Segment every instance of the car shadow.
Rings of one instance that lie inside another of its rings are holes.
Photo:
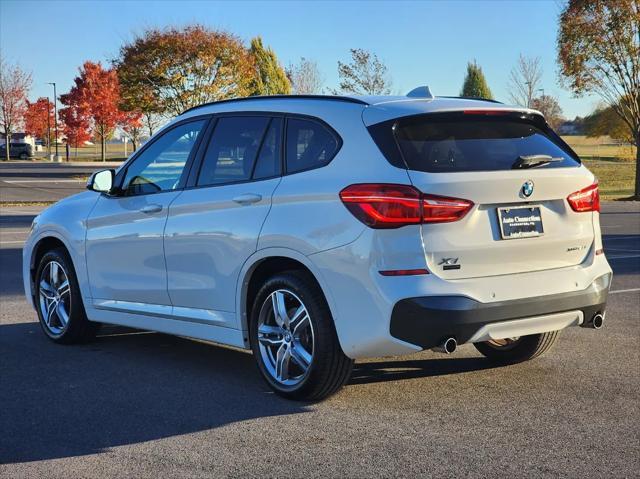
[[[350,384],[365,384],[412,379],[432,377],[444,375],[450,375],[494,368],[499,366],[481,357],[469,358],[447,358],[443,357],[439,359],[425,359],[382,361],[370,361],[356,364],[351,377]]]
[[[602,236],[603,247],[606,256],[612,268],[614,275],[632,275],[640,273],[640,235],[634,234],[622,234],[616,235],[608,234]]]
[[[0,324],[0,379],[0,423],[2,427],[0,438],[0,463],[25,462],[94,454],[115,447],[217,428],[229,424],[259,418],[307,413],[311,410],[311,404],[286,400],[272,393],[260,377],[251,355],[243,351],[213,346],[208,343],[134,329],[104,325],[95,341],[84,345],[68,346],[54,344],[45,338],[38,323]],[[376,361],[356,364],[350,384],[358,385],[458,373],[494,367],[488,361],[477,358]]]
[[[96,341],[81,346],[66,346],[54,344],[45,338],[38,323],[0,324],[0,430],[0,463],[13,463],[94,454],[116,446],[137,443],[221,427],[227,424],[263,417],[304,413],[309,405],[283,399],[271,393],[260,377],[250,354],[177,337],[122,328],[104,327]]]

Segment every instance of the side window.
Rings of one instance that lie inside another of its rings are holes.
[[[253,167],[264,134],[270,120],[268,117],[260,117],[235,116],[220,118],[216,125],[205,154],[201,170],[198,178],[197,185],[202,186],[230,183],[249,180],[253,171]]]
[[[269,178],[277,176],[281,173],[281,146],[282,126],[283,120],[280,118],[273,118],[270,124],[262,144],[254,170],[253,178],[258,179]]]
[[[292,118],[287,121],[287,149],[286,153],[287,171],[289,173],[320,167],[329,162],[337,151],[339,144],[337,139],[334,134],[321,124],[317,122],[303,119]]]
[[[199,120],[180,125],[164,133],[139,155],[128,168],[123,183],[123,189],[126,195],[138,195],[173,190],[177,187],[187,161],[195,144],[197,137],[204,127],[206,120]]]

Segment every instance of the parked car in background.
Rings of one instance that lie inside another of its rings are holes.
[[[222,101],[188,110],[156,134],[118,170],[103,170],[90,177],[87,191],[59,202],[37,217],[24,247],[23,273],[26,295],[37,310],[44,333],[56,343],[79,342],[93,337],[98,323],[112,323],[217,342],[253,351],[261,374],[273,390],[289,399],[321,399],[338,390],[349,378],[354,359],[407,354],[430,348],[452,354],[457,344],[470,343],[491,360],[506,364],[530,360],[548,351],[564,327],[602,327],[612,272],[604,256],[599,223],[598,183],[569,146],[552,131],[538,111],[487,101],[431,96],[426,88],[404,97],[275,96]]]
[[[17,158],[25,160],[33,157],[33,148],[30,144],[26,143],[10,143],[9,152],[9,156],[13,158]],[[6,157],[6,144],[2,144],[0,147],[0,158]]]

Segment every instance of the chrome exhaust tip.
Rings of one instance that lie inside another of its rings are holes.
[[[591,321],[591,327],[594,329],[601,329],[603,325],[604,319],[604,315],[599,313],[595,315],[594,316]]]
[[[448,354],[454,353],[457,348],[457,342],[455,338],[449,337],[443,341],[440,345],[432,349],[433,351]]]

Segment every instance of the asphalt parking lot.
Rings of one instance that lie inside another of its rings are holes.
[[[46,340],[22,295],[21,247],[31,220],[41,207],[7,207],[0,210],[0,477],[454,477],[637,477],[640,462],[640,203],[604,203],[602,218],[606,252],[615,273],[604,329],[598,331],[576,328],[566,330],[553,350],[535,361],[508,367],[494,367],[469,346],[462,346],[451,356],[425,352],[402,358],[384,358],[357,363],[351,381],[339,394],[319,404],[293,403],[277,397],[262,382],[249,354],[190,340],[121,328],[105,327],[96,342],[81,346],[57,346]]]
[[[0,202],[7,203],[56,201],[60,199],[83,190],[86,183],[86,179],[92,172],[100,169],[116,167],[120,162],[54,163],[43,161],[16,161],[0,162]]]

